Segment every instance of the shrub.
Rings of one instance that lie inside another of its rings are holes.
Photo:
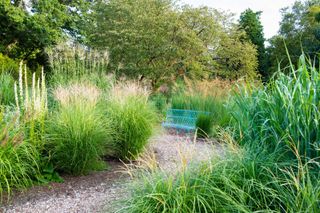
[[[148,102],[148,92],[136,84],[122,84],[120,83],[113,88],[108,99],[107,116],[111,123],[116,135],[114,135],[113,153],[110,154],[113,155],[124,160],[136,158],[138,154],[142,151],[147,143],[149,138],[152,134],[154,125],[156,120],[156,115],[153,107]]]
[[[14,104],[15,99],[14,92],[14,80],[12,76],[10,74],[6,73],[1,73],[0,76],[0,105],[10,105]]]
[[[95,87],[88,85],[72,85],[68,87],[58,87],[54,93],[56,98],[59,102],[58,110],[52,117],[48,123],[47,128],[47,132],[49,141],[47,147],[51,157],[51,160],[57,170],[60,171],[77,175],[87,173],[93,170],[99,169],[103,167],[105,163],[100,159],[106,152],[106,145],[110,132],[109,124],[103,117],[103,112],[99,104],[99,90]]]
[[[300,58],[300,65],[298,69],[292,71],[291,75],[287,76],[282,73],[278,73],[277,78],[264,88],[243,88],[240,93],[235,95],[233,107],[231,109],[234,120],[234,126],[238,133],[238,138],[242,144],[258,144],[267,148],[271,151],[282,149],[288,151],[292,150],[292,146],[298,148],[291,153],[291,158],[295,156],[296,151],[302,156],[306,157],[307,159],[318,158],[319,156],[320,126],[319,122],[320,114],[320,97],[317,95],[320,90],[320,76],[318,71],[315,67],[307,65],[303,56]]]

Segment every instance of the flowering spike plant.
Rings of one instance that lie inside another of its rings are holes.
[[[27,68],[25,65],[23,71],[23,62],[20,62],[19,73],[19,82],[14,85],[15,98],[17,110],[20,113],[26,114],[30,115],[33,119],[38,119],[36,118],[41,117],[46,114],[47,110],[47,91],[45,81],[45,77],[43,67],[39,78],[36,77],[36,73],[32,73],[32,86],[30,91],[28,84],[28,79]]]

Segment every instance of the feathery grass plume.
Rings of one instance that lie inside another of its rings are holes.
[[[19,82],[15,84],[14,89],[15,93],[16,105],[17,108],[22,115],[27,114],[33,119],[41,118],[46,114],[47,110],[47,92],[44,73],[44,70],[42,69],[41,75],[37,80],[35,72],[32,76],[32,82],[31,93],[29,87],[27,80],[28,79],[27,74],[27,67],[23,70],[23,63],[21,60],[19,71]],[[18,93],[19,90],[19,95]]]
[[[95,86],[88,84],[72,84],[68,86],[63,86],[61,85],[56,88],[53,93],[55,98],[57,99],[62,106],[67,107],[68,105],[78,101],[82,103],[84,102],[89,105],[96,106],[99,100],[101,93],[99,89]]]
[[[23,82],[23,61],[20,61],[19,68],[19,83],[18,81],[19,89],[19,94],[20,100],[23,100],[24,99],[23,88],[24,87]]]
[[[85,174],[93,170],[101,169],[105,167],[105,164],[102,158],[105,154],[107,145],[110,141],[110,136],[112,134],[109,120],[106,120],[104,116],[104,105],[100,104],[100,92],[97,87],[90,85],[83,85],[77,84],[65,87],[60,86],[54,90],[54,95],[59,104],[57,110],[50,119],[47,124],[47,135],[48,141],[46,145],[46,149],[50,154],[52,163],[57,170],[63,172],[78,175]]]
[[[98,76],[102,76],[107,73],[107,69],[109,58],[107,51],[100,51],[92,49],[89,49],[84,46],[80,44],[67,44],[64,43],[57,45],[53,48],[47,50],[49,57],[50,63],[52,67],[53,73],[52,79],[50,79],[50,83],[57,84],[65,84],[75,79],[80,80],[84,76],[89,76],[92,74],[97,74]]]
[[[149,138],[152,134],[156,119],[156,115],[155,110],[152,105],[148,102],[149,92],[146,88],[141,87],[137,82],[119,82],[118,84],[114,85],[109,94],[107,102],[107,118],[111,121],[113,129],[117,134],[113,138],[114,143],[112,148],[113,152],[109,154],[124,160],[131,159],[135,159],[143,150],[148,141]]]
[[[19,100],[18,93],[17,84],[15,81],[14,86],[15,101],[17,109],[17,110],[19,113],[21,109],[20,108]]]

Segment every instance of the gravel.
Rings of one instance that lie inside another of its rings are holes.
[[[113,204],[118,200],[127,196],[126,185],[130,180],[129,176],[123,172],[124,168],[123,164],[119,162],[111,161],[109,170],[98,172],[85,176],[78,177],[66,176],[62,177],[66,180],[62,183],[52,183],[47,186],[35,186],[23,192],[19,192],[15,193],[11,201],[0,208],[0,212],[5,212],[12,213],[16,212],[35,213],[42,213],[46,212],[51,213],[94,212],[114,212],[118,206]],[[157,164],[161,169],[167,172],[176,172],[183,168],[192,162],[198,162],[210,160],[212,156],[223,154],[223,147],[214,141],[194,141],[191,136],[182,136],[162,133],[152,138],[150,146],[154,153]]]

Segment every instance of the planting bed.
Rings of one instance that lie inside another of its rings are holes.
[[[80,177],[64,176],[64,183],[53,183],[48,186],[36,186],[24,192],[16,193],[11,201],[0,208],[3,212],[28,212],[32,213],[43,212],[57,212],[61,213],[68,212],[115,212],[119,207],[116,201],[127,194],[126,185],[131,180],[124,170],[123,163],[113,161],[108,163],[110,170],[93,173],[89,175]],[[197,161],[208,160],[216,154],[223,154],[223,147],[215,143],[200,141],[194,142],[192,137],[185,136],[171,135],[165,133],[161,133],[151,139],[150,146],[154,153],[158,166],[168,172],[173,172],[178,171],[181,167],[186,165],[192,160]]]

